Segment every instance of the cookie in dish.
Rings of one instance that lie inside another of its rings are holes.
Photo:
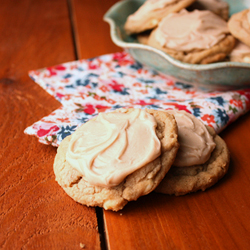
[[[54,171],[56,180],[69,196],[79,203],[89,206],[98,206],[108,210],[118,211],[124,207],[129,201],[136,200],[141,196],[145,195],[154,190],[164,177],[170,168],[174,161],[179,145],[177,138],[177,125],[173,115],[162,111],[134,109],[120,109],[116,111],[107,113],[102,113],[81,126],[71,135],[65,138],[59,146],[54,163]]]
[[[149,45],[165,52],[176,59],[186,63],[197,64],[206,64],[221,61],[231,52],[235,45],[235,38],[230,33],[226,21],[210,11],[203,11],[195,10],[191,12],[184,10],[180,11],[182,12],[169,14],[159,24],[150,34],[147,43]]]
[[[228,27],[233,36],[235,37],[242,42],[247,45],[250,46],[250,9],[246,9],[244,10],[239,12],[232,15],[228,22]]]
[[[161,193],[179,196],[187,194],[191,192],[195,192],[199,190],[203,191],[212,186],[225,175],[228,170],[230,159],[229,151],[225,142],[220,136],[215,133],[214,129],[204,124],[194,116],[184,111],[167,111],[174,115],[177,122],[180,147],[173,165],[155,191]]]
[[[191,11],[195,9],[202,10],[208,10],[216,14],[222,18],[226,21],[228,20],[229,16],[229,5],[226,1],[220,0],[196,0],[192,5],[187,8],[190,12]]]
[[[140,33],[147,30],[150,30],[156,27],[161,20],[163,18],[170,13],[178,12],[193,3],[196,0],[146,0],[139,8],[136,12],[128,16],[128,17],[124,26],[124,28],[127,34],[133,34]]]
[[[233,62],[250,63],[250,47],[243,43],[237,40],[236,45],[229,55],[229,60]]]

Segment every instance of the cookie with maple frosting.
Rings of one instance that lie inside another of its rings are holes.
[[[170,13],[178,12],[193,3],[196,0],[146,0],[139,8],[136,12],[128,16],[128,17],[125,23],[124,28],[127,34],[132,34],[141,33],[141,32],[155,28],[161,20],[163,18]]]
[[[225,175],[228,170],[230,159],[229,151],[225,142],[221,137],[216,134],[213,128],[206,126],[194,116],[183,111],[179,111],[174,113],[177,122],[180,147],[173,165],[155,191],[161,193],[179,196],[184,195],[191,192],[195,192],[199,190],[203,191],[212,186]]]
[[[228,27],[233,36],[237,38],[242,42],[247,45],[250,46],[250,9],[246,9],[242,11],[234,14],[231,17],[228,22]]]
[[[239,62],[246,63],[250,63],[250,46],[248,46],[245,44],[239,41],[238,40],[234,49],[233,49],[229,55],[229,60],[233,62]]]
[[[152,31],[147,41],[148,45],[152,46],[165,52],[176,59],[186,63],[197,64],[206,64],[221,61],[231,52],[235,45],[235,38],[230,33],[226,22],[218,16],[210,11],[202,11],[196,10],[189,12],[183,10],[182,12],[170,14],[161,21],[157,28]]]
[[[222,18],[226,21],[228,20],[229,16],[229,5],[226,1],[220,0],[196,0],[193,4],[188,7],[188,10],[191,11],[195,9],[202,10],[209,10]]]
[[[140,196],[145,195],[154,190],[164,177],[170,168],[174,161],[179,145],[177,138],[177,127],[176,122],[173,116],[163,111],[132,109],[120,109],[116,111],[107,113],[102,113],[81,126],[71,135],[65,138],[59,146],[54,163],[54,169],[56,180],[66,193],[76,201],[89,206],[96,206],[103,207],[104,209],[117,211],[121,209],[130,201],[138,199]]]

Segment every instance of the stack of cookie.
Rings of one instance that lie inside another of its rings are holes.
[[[161,50],[165,52],[176,59],[186,63],[197,64],[205,64],[227,60],[240,60],[238,54],[244,50],[244,56],[243,62],[248,62],[249,58],[245,56],[249,51],[246,52],[247,47],[239,47],[238,39],[247,45],[246,40],[249,42],[249,34],[250,19],[248,13],[249,9],[236,17],[232,17],[228,23],[229,15],[229,7],[228,3],[222,0],[146,0],[136,12],[128,16],[124,28],[127,33],[131,35],[136,35],[140,43],[146,44]],[[230,28],[237,25],[229,25],[240,16],[243,21],[237,28]],[[239,26],[243,24],[243,30]]]
[[[54,170],[57,181],[67,194],[78,202],[90,206],[98,206],[108,210],[119,211],[130,201],[136,200],[140,197],[154,191],[166,194],[182,195],[200,190],[204,190],[216,183],[227,172],[229,163],[229,152],[225,143],[211,128],[206,126],[199,120],[192,115],[184,111],[164,110],[146,110],[129,108],[131,109],[119,109],[113,112],[101,113],[78,128],[72,135],[65,138],[60,145],[54,163]]]

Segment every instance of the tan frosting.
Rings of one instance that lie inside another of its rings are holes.
[[[143,5],[141,5],[139,9],[134,13],[129,16],[128,18],[134,20],[140,20],[143,16],[148,15],[148,13],[152,12],[159,9],[162,9],[169,5],[178,1],[179,0],[146,0]]]
[[[205,163],[210,157],[211,153],[214,149],[216,145],[213,140],[212,136],[209,133],[205,125],[198,119],[194,116],[184,111],[167,110],[169,113],[173,114],[176,120],[178,129],[178,138],[180,145],[175,161],[173,165],[179,167],[186,167]]]
[[[95,119],[90,120],[78,129],[72,136],[66,156],[67,162],[81,173],[84,179],[93,185],[108,187],[116,186],[123,181],[125,177],[157,158],[161,153],[161,144],[157,136],[155,131],[157,124],[154,117],[150,114],[143,110],[135,109],[130,112],[125,112],[125,110],[120,110],[121,112],[100,113]]]
[[[226,22],[221,18],[215,14],[209,11],[203,11],[195,10],[191,12],[187,12],[186,10],[182,10],[181,12],[177,13],[172,13],[167,16],[160,22],[159,26],[156,31],[156,38],[161,45],[161,46],[177,50],[178,51],[190,51],[196,49],[206,49],[210,48],[216,44],[224,38],[229,31]]]

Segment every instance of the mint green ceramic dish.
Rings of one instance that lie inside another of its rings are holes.
[[[163,52],[150,46],[139,44],[134,36],[128,36],[125,32],[123,27],[128,15],[136,11],[145,0],[124,0],[118,2],[110,8],[104,16],[104,20],[110,24],[110,32],[112,41],[118,46],[124,48],[133,58],[139,62],[163,73],[171,76],[181,81],[192,84],[204,85],[212,87],[219,87],[238,88],[250,86],[250,63],[226,62],[213,63],[205,65],[192,64],[184,63],[175,59]],[[230,15],[239,11],[250,7],[250,1],[248,0],[242,1],[228,0],[230,7]]]

